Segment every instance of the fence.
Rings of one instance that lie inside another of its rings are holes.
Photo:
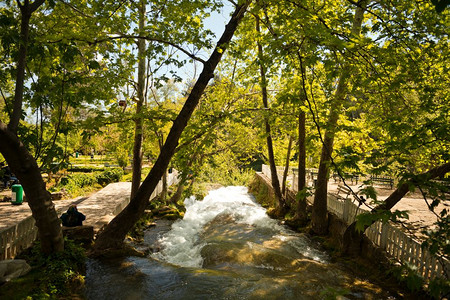
[[[378,221],[365,230],[365,235],[375,244],[386,251],[392,258],[416,267],[419,275],[426,279],[432,279],[436,277],[440,277],[450,271],[450,263],[446,260],[440,259],[433,255],[426,249],[422,248],[420,243],[389,223],[383,223]],[[328,194],[327,201],[328,210],[350,224],[355,221],[357,215],[364,213],[368,211],[352,202],[353,197],[349,196],[347,199],[343,200],[332,194]],[[270,167],[263,165],[262,171],[264,175],[270,178]],[[294,181],[294,189],[295,187],[295,179]]]
[[[30,216],[20,222],[12,226],[5,229],[0,232],[0,260],[11,259],[24,250],[31,246],[38,236],[38,230],[35,224],[34,217]],[[128,197],[127,200],[120,203],[114,208],[113,214],[116,215],[122,211],[125,206],[129,203]],[[167,182],[168,187],[169,185],[176,184],[178,180],[176,171],[173,173],[169,174]],[[150,199],[152,199],[162,192],[162,188],[163,186],[161,179],[151,196]]]

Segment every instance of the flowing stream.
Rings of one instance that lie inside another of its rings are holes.
[[[113,260],[89,260],[87,268],[86,285],[86,295],[88,299],[331,299],[335,296],[342,295],[340,299],[395,299],[376,285],[356,277],[339,266],[331,262],[329,257],[304,235],[292,231],[266,216],[265,209],[256,203],[245,187],[232,187],[222,188],[212,191],[201,201],[191,198],[185,200],[186,212],[184,218],[170,225],[163,222],[155,228],[148,231],[145,236],[145,242],[154,249],[159,249],[147,258],[130,257]]]

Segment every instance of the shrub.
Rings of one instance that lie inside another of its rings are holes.
[[[82,174],[74,174],[69,176],[63,180],[61,180],[61,184],[67,186],[72,185],[76,187],[82,188],[83,187],[90,186],[96,183],[96,179],[94,175],[80,173]]]
[[[113,182],[119,182],[124,173],[122,169],[118,168],[113,168],[111,169],[107,169],[101,173],[97,175],[96,180],[97,178],[97,183],[101,185],[101,186],[105,186]]]
[[[85,263],[86,259],[85,250],[79,245],[70,240],[65,239],[65,251],[46,255],[41,252],[41,247],[39,242],[35,242],[33,246],[18,256],[18,258],[25,259],[33,269],[28,274],[22,277],[14,279],[3,285],[0,294],[0,299],[81,299],[78,297],[72,298],[73,295],[82,295],[82,290],[84,283]]]

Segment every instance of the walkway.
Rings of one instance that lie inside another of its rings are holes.
[[[61,215],[72,204],[76,204],[79,211],[86,215],[86,221],[82,224],[93,226],[94,233],[99,231],[102,227],[110,222],[129,202],[129,197],[131,189],[131,182],[120,182],[110,184],[103,189],[87,197],[80,197],[75,199],[54,201],[58,215]],[[13,205],[9,202],[0,202],[0,260],[13,258],[23,250],[29,247],[35,240],[37,236],[37,229],[30,209],[27,203],[20,205]],[[173,172],[168,175],[167,182],[168,186],[177,182],[177,172]],[[150,198],[151,200],[162,191],[162,181],[160,180]]]
[[[79,211],[86,215],[86,220],[83,225],[93,226],[96,233],[102,226],[106,224],[126,206],[129,201],[129,197],[131,189],[131,182],[120,182],[110,184],[101,190],[87,197],[79,197],[74,199],[62,200],[58,200],[54,201],[55,206],[59,216],[72,204],[76,204]],[[0,232],[17,224],[26,219],[32,215],[31,210],[26,202],[21,205],[11,205],[10,202],[0,202]]]
[[[79,211],[86,215],[86,220],[83,225],[93,226],[94,232],[98,232],[102,227],[110,222],[129,202],[129,197],[131,190],[131,182],[120,182],[110,184],[101,190],[87,197],[83,197],[67,200],[58,200],[54,201],[57,213],[60,215],[72,204],[76,204]],[[23,250],[27,248],[33,243],[37,236],[37,229],[30,209],[27,203],[20,205],[13,205],[9,202],[0,202],[0,260],[13,258]],[[167,175],[167,185],[170,186],[178,181],[178,173],[175,171]],[[152,199],[162,192],[163,184],[161,179],[155,188],[150,198]],[[4,198],[0,193],[0,199]]]

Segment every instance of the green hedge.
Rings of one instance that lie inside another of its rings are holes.
[[[80,190],[89,187],[94,187],[95,185],[99,185],[103,187],[111,183],[120,181],[123,175],[123,170],[119,168],[110,168],[112,169],[107,169],[102,172],[90,173],[82,173],[72,174],[68,176],[61,179],[60,183],[55,190],[65,189],[68,193],[72,195],[79,194],[83,191]]]
[[[114,168],[110,169],[107,169],[101,173],[96,176],[97,183],[103,186],[105,186],[113,182],[119,182],[124,174],[123,170],[120,168]]]

